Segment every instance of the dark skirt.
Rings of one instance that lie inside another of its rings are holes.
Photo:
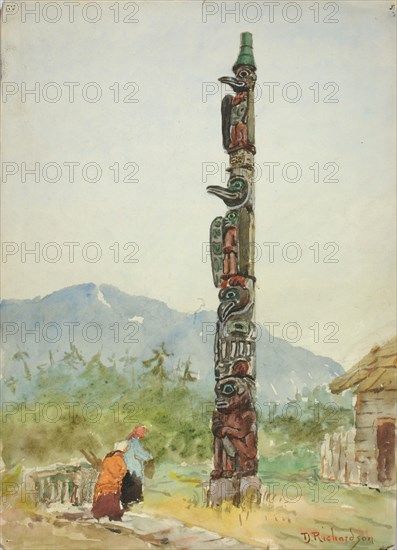
[[[121,501],[123,505],[127,505],[131,503],[134,503],[143,501],[142,481],[133,471],[132,475],[128,470],[122,481],[121,494]]]
[[[100,496],[93,506],[92,511],[94,518],[98,519],[102,517],[108,516],[110,521],[121,521],[124,512],[120,506],[120,493],[111,493],[109,494]]]

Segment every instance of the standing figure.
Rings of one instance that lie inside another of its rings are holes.
[[[152,459],[152,455],[144,449],[139,440],[147,434],[147,428],[141,425],[135,427],[128,437],[128,448],[124,455],[124,459],[126,464],[127,470],[123,479],[121,493],[121,501],[125,510],[128,509],[128,505],[132,503],[137,503],[143,501],[143,488],[144,464]]]
[[[231,116],[230,121],[231,126],[230,133],[230,139],[229,150],[238,147],[247,147],[248,143],[247,123],[248,101],[248,95],[246,92],[242,92],[235,96],[232,100]]]
[[[238,251],[237,228],[238,216],[237,212],[231,210],[225,216],[223,224],[223,249],[222,249],[224,256],[222,279],[227,279],[232,276],[237,274],[237,255]]]
[[[231,376],[218,381],[215,388],[216,394],[216,409],[213,414],[212,429],[214,436],[214,469],[211,474],[212,479],[227,478],[238,476],[255,475],[257,470],[257,454],[256,415],[253,400],[254,382],[247,377],[239,377]],[[246,373],[245,369],[242,374]]]
[[[222,127],[223,143],[225,150],[229,152],[242,148],[255,152],[254,139],[253,111],[249,112],[249,103],[253,101],[253,97],[249,95],[255,86],[256,78],[253,62],[253,58],[249,55],[245,59],[248,65],[242,64],[244,60],[244,55],[234,67],[235,77],[220,77],[219,81],[230,86],[236,95],[226,95],[223,100],[221,109],[222,117]]]
[[[120,504],[121,485],[127,469],[123,456],[129,445],[128,441],[124,440],[116,443],[114,446],[114,450],[106,455],[103,461],[97,482],[95,487],[92,511],[94,518],[98,519],[102,517],[108,516],[110,521],[121,521],[124,512]]]

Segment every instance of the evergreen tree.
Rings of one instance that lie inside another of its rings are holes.
[[[198,380],[198,376],[194,373],[191,370],[192,363],[190,357],[189,357],[187,361],[185,361],[181,366],[178,362],[178,365],[182,374],[180,374],[178,378],[181,385],[185,390],[186,388],[188,383],[195,382]]]
[[[170,380],[169,374],[164,364],[167,357],[174,355],[167,350],[164,342],[161,342],[160,348],[156,348],[152,349],[153,356],[150,358],[142,362],[145,369],[147,369],[147,374],[151,376],[154,380],[158,382],[160,388],[161,394],[163,391],[165,382]]]
[[[26,360],[26,359],[30,358],[28,353],[24,351],[18,350],[12,357],[13,360],[18,362],[22,362],[24,369],[25,376],[24,374],[24,376],[26,380],[30,382],[32,379],[31,371],[30,370]]]
[[[135,377],[135,373],[134,364],[136,363],[137,359],[137,358],[131,355],[129,349],[127,349],[124,354],[120,359],[120,363],[124,364],[123,365],[123,372],[126,377],[130,376],[131,382],[131,388],[135,388],[136,384]]]

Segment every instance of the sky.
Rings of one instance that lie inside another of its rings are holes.
[[[175,309],[188,312],[217,308],[218,301],[206,252],[210,221],[226,212],[222,202],[205,192],[206,185],[226,184],[225,169],[228,157],[222,148],[220,106],[223,95],[229,90],[216,79],[229,74],[238,53],[240,32],[252,31],[258,74],[255,108],[257,156],[256,209],[256,321],[273,327],[274,335],[338,361],[347,369],[377,342],[381,343],[396,332],[395,259],[395,56],[396,20],[388,1],[360,2],[195,2],[80,2],[74,7],[68,2],[20,2],[15,13],[3,3],[2,44],[3,79],[2,96],[2,297],[6,299],[43,296],[64,287],[88,282],[113,284],[125,292],[160,299]]]

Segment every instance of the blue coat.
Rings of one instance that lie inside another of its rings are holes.
[[[127,467],[130,473],[134,472],[138,477],[142,479],[144,474],[144,463],[152,458],[152,456],[149,452],[145,450],[137,438],[132,438],[129,442],[129,446],[123,457]]]

